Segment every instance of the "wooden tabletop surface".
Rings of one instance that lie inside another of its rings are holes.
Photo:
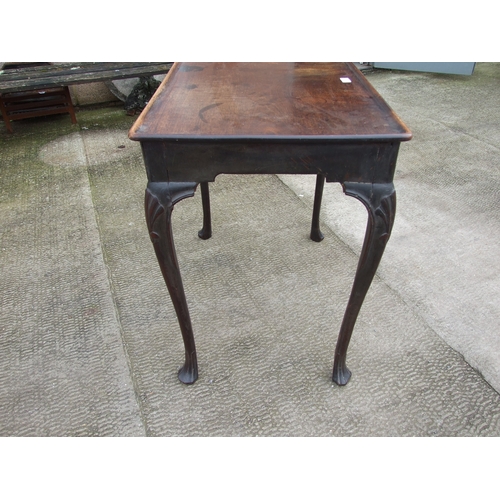
[[[299,140],[314,139],[336,140],[343,139],[392,139],[403,141],[411,139],[411,133],[356,67],[350,63],[175,63],[157,92],[131,130],[129,136],[133,140],[141,140],[258,139]]]

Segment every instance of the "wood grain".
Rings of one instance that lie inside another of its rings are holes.
[[[222,139],[243,138],[313,138],[338,139],[355,136],[361,138],[394,138],[400,141],[411,139],[411,133],[354,65],[349,63],[175,63],[150,103],[130,132],[130,138],[134,140],[175,138],[181,139],[218,138]],[[342,83],[341,78],[350,78],[350,83]]]
[[[101,81],[156,75],[167,73],[172,66],[172,63],[86,63],[67,63],[16,69],[0,70],[0,93],[18,92],[28,90],[89,83]]]

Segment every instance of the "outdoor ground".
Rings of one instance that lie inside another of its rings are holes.
[[[398,202],[395,226],[378,272],[362,308],[348,353],[348,365],[354,374],[348,386],[339,387],[330,381],[335,343],[352,282],[366,223],[366,209],[332,183],[325,187],[322,216],[323,243],[308,239],[315,176],[220,176],[211,187],[213,237],[205,242],[196,236],[202,221],[200,194],[177,205],[174,211],[174,233],[199,354],[200,378],[193,386],[182,386],[176,375],[183,358],[183,347],[177,321],[148,236],[142,208],[146,178],[139,145],[128,140],[127,133],[134,120],[118,106],[79,109],[77,126],[65,115],[13,122],[13,135],[0,125],[0,436],[500,436],[500,263],[498,245],[500,238],[500,98],[500,63],[478,63],[472,77],[376,70],[365,75],[414,133],[413,141],[401,145],[395,180]]]

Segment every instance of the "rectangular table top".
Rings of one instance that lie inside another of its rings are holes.
[[[133,140],[173,140],[177,141],[210,140],[279,140],[291,141],[324,140],[328,141],[349,140],[405,141],[411,139],[412,134],[357,68],[352,63],[175,63],[157,92],[130,131],[129,137]]]

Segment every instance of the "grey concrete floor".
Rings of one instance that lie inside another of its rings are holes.
[[[326,185],[322,215],[323,243],[313,243],[308,237],[315,178],[282,176],[220,176],[211,187],[214,233],[208,242],[196,237],[202,219],[199,193],[175,206],[174,234],[199,351],[200,379],[192,386],[183,386],[175,375],[184,355],[178,324],[149,241],[143,215],[143,196],[146,179],[139,146],[126,138],[133,120],[118,107],[80,110],[75,127],[65,115],[15,122],[12,136],[0,127],[1,308],[0,323],[0,436],[500,436],[499,252],[500,122],[500,64],[480,63],[471,77],[376,70],[365,74],[413,132],[414,140],[401,146],[395,183],[399,197],[394,232],[356,325],[347,360],[354,377],[345,388],[330,382],[334,346],[354,274],[366,223],[366,211],[360,203],[343,195],[339,185]]]

